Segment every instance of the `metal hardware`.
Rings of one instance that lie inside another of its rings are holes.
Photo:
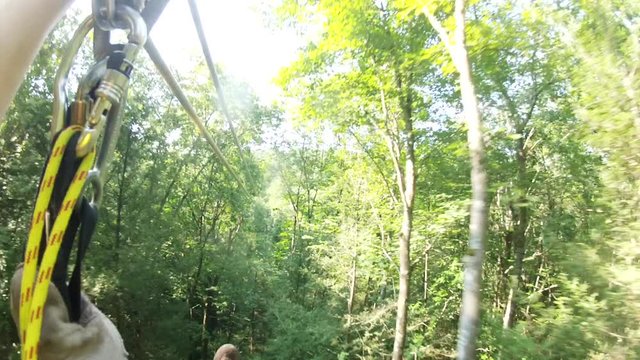
[[[113,22],[115,18],[116,12],[116,0],[92,0],[92,8],[96,21],[96,25],[103,30],[107,31],[114,30]]]
[[[94,66],[80,84],[76,99],[79,105],[88,99],[92,102],[91,107],[86,116],[85,128],[78,142],[76,153],[79,157],[86,155],[96,144],[102,133],[102,141],[94,168],[89,172],[89,182],[93,187],[92,206],[98,206],[102,199],[103,185],[119,132],[121,124],[121,114],[125,104],[130,76],[134,66],[134,62],[140,50],[147,40],[147,27],[139,11],[125,5],[117,4],[115,15],[111,25],[128,30],[128,43],[123,46],[121,50],[112,51],[107,58]],[[93,89],[94,98],[90,99],[89,95]]]
[[[139,12],[125,5],[118,5],[116,9],[116,18],[115,23],[129,30],[128,41],[121,51],[113,51],[108,58],[106,70],[95,91],[96,98],[88,115],[87,128],[80,138],[76,152],[79,157],[86,155],[97,142],[98,136],[114,105],[119,104],[126,95],[130,76],[134,61],[140,49],[146,41],[147,35],[146,25]]]
[[[53,103],[51,126],[51,138],[64,127],[65,115],[67,103],[66,88],[67,79],[74,60],[84,39],[92,28],[94,24],[94,19],[91,15],[83,21],[75,32],[64,53],[57,71],[54,82],[53,93],[54,98]]]
[[[102,188],[120,129],[121,121],[121,111],[124,107],[130,77],[137,56],[147,39],[147,26],[140,13],[145,1],[135,0],[129,1],[135,8],[110,0],[93,0],[94,14],[83,21],[72,37],[63,56],[55,78],[51,133],[52,137],[66,126],[65,122],[85,127],[76,145],[76,156],[83,157],[95,147],[100,137],[102,139],[95,165],[89,175],[93,190],[92,205],[97,207],[102,197]],[[108,46],[104,48],[108,53],[90,69],[80,82],[73,102],[67,107],[68,99],[66,88],[69,72],[84,40],[92,28],[99,30],[108,45],[109,31],[116,29],[128,30],[128,43],[117,46],[115,51]]]

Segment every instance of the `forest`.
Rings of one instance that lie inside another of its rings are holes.
[[[640,2],[634,0],[468,0],[351,0],[283,0],[263,14],[272,25],[299,32],[320,31],[274,79],[284,95],[272,103],[264,103],[249,86],[218,69],[234,127],[229,127],[203,59],[177,77],[232,169],[216,158],[147,56],[141,56],[133,75],[121,131],[107,180],[97,228],[85,260],[83,289],[120,330],[131,359],[211,359],[220,344],[235,343],[244,359],[592,359],[640,359]],[[0,126],[0,359],[19,359],[20,341],[9,310],[9,279],[22,260],[40,176],[50,146],[49,131],[54,76],[60,56],[82,17],[72,11],[59,23],[46,40]],[[93,60],[87,48],[73,72],[82,74]]]

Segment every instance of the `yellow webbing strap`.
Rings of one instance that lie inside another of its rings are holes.
[[[59,249],[75,205],[81,195],[88,173],[92,166],[95,158],[95,148],[84,157],[66,193],[59,213],[49,234],[45,251],[39,269],[37,267],[37,262],[46,213],[50,202],[56,177],[67,145],[74,134],[84,130],[79,126],[70,126],[60,132],[52,149],[39,190],[33,214],[25,255],[23,275],[21,286],[20,309],[20,331],[22,347],[22,360],[38,360],[38,348],[41,332],[44,305],[47,297],[53,269],[56,262]]]

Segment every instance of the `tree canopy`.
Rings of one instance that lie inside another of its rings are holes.
[[[247,359],[544,359],[631,359],[640,357],[640,61],[640,3],[633,0],[594,0],[542,1],[489,0],[459,1],[404,0],[390,1],[284,0],[266,16],[275,24],[299,32],[318,26],[319,33],[275,79],[287,100],[266,106],[249,87],[217,67],[236,133],[228,126],[204,61],[180,76],[180,82],[224,154],[243,180],[248,195],[212,153],[149,61],[142,60],[132,79],[122,128],[108,178],[98,228],[86,258],[84,290],[119,329],[132,359],[211,359],[218,345],[233,342]],[[0,358],[19,359],[20,342],[9,312],[8,280],[22,258],[39,179],[49,147],[48,133],[54,75],[65,44],[79,21],[71,14],[50,34],[0,126]],[[474,299],[479,321],[464,322],[467,295]],[[470,333],[472,354],[465,354],[457,343],[461,334]],[[462,275],[476,264],[478,277]],[[478,171],[486,178],[486,188],[479,187]],[[84,56],[80,69],[93,61]],[[468,105],[475,98],[475,116]]]

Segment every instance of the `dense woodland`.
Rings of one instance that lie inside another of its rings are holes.
[[[246,359],[390,359],[443,359],[456,357],[465,265],[482,264],[477,359],[640,359],[640,2],[633,0],[469,1],[466,11],[466,43],[458,42],[462,24],[452,1],[287,0],[265,13],[274,24],[302,32],[320,26],[321,34],[300,51],[299,59],[282,70],[277,81],[287,95],[283,102],[265,105],[243,84],[220,72],[241,148],[236,147],[203,63],[198,63],[179,80],[243,183],[238,183],[213,154],[145,56],[135,72],[122,128],[101,209],[99,227],[86,257],[85,290],[120,329],[132,359],[211,359],[217,345],[236,343]],[[8,281],[22,256],[39,176],[47,153],[53,77],[62,50],[80,17],[71,14],[51,33],[0,127],[0,359],[18,359],[19,341],[8,311]],[[479,231],[480,248],[469,247],[473,164],[486,170],[486,231]],[[470,123],[461,58],[467,58],[483,124],[479,148],[470,150]],[[88,49],[84,62],[75,71],[80,74],[91,62]]]

